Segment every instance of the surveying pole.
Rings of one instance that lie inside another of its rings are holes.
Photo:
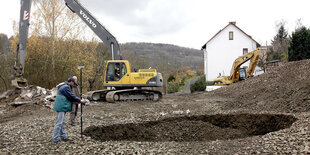
[[[82,100],[82,71],[84,68],[84,66],[78,66],[78,68],[80,71],[80,81],[79,79],[80,83],[80,96]],[[83,115],[82,111],[83,107],[82,103],[80,103],[81,111],[81,118],[80,116],[81,120],[81,138],[83,141],[83,135],[82,134],[83,128],[83,124],[82,113]]]

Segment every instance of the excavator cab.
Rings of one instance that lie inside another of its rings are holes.
[[[106,81],[119,81],[127,72],[127,68],[125,64],[126,63],[120,62],[110,62],[112,63],[108,63],[107,68]]]
[[[131,72],[131,69],[129,61],[125,60],[108,60],[106,66],[106,72],[105,77],[104,86],[109,87],[113,87],[121,89],[125,88],[144,87],[161,87],[163,84],[162,75],[155,70],[157,69],[140,69],[136,72]]]
[[[245,80],[246,78],[246,68],[240,68],[239,73],[239,81]]]

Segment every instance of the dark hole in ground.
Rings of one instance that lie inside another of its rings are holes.
[[[223,140],[240,138],[244,138],[250,136],[260,135],[290,127],[298,118],[288,115],[256,114],[218,115],[185,116],[183,117],[169,118],[161,120],[135,124],[136,123],[122,124],[117,124],[109,126],[91,126],[85,129],[83,133],[85,135],[101,141],[120,141],[122,140],[131,141],[202,141]]]

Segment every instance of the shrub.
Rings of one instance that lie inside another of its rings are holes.
[[[169,82],[174,81],[175,81],[175,77],[171,74],[170,74],[167,81]]]
[[[200,91],[205,91],[207,84],[207,82],[205,80],[205,76],[201,76],[194,84],[192,84],[190,88],[191,92]]]
[[[168,82],[168,93],[173,93],[178,92],[179,88],[181,85],[179,82]]]

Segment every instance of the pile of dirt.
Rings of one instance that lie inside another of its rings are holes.
[[[275,68],[266,73],[259,76],[248,79],[244,81],[239,82],[226,87],[221,88],[212,92],[213,95],[218,95],[223,96],[230,97],[234,98],[234,103],[230,103],[224,106],[224,109],[246,108],[260,111],[261,110],[271,110],[277,112],[305,112],[310,110],[310,79],[309,81],[310,73],[310,60],[301,60],[303,61],[290,62],[283,65]]]
[[[136,141],[176,141],[180,142],[187,141],[196,141],[225,140],[230,139],[243,138],[255,135],[263,135],[267,133],[290,127],[297,119],[295,117],[288,115],[256,114],[220,115],[222,114],[218,114],[216,115],[204,115],[196,116],[174,117],[156,121],[151,121],[142,123],[116,124],[109,126],[90,126],[84,130],[84,134],[100,141],[108,141],[112,140],[117,141],[123,140]]]
[[[17,106],[25,104],[49,104],[53,101],[54,101],[56,94],[56,89],[49,90],[38,86],[36,86],[31,85],[20,89],[12,89],[0,94],[0,105],[7,105]]]
[[[56,93],[56,89],[49,90],[38,86],[34,86],[30,85],[21,89],[12,89],[0,94],[0,123],[9,121],[22,117],[30,115],[32,115],[38,110],[42,110],[42,108],[46,107],[50,109],[52,106]]]

